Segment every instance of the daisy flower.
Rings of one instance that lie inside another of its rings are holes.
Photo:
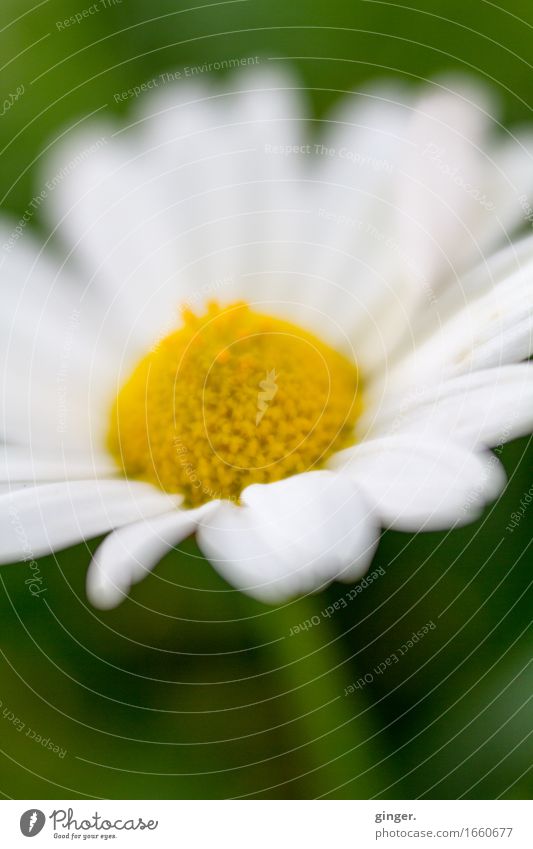
[[[155,81],[149,94],[132,102],[127,126],[83,121],[62,135],[45,160],[35,196],[20,221],[2,220],[2,434],[0,514],[0,558],[3,563],[32,559],[103,534],[88,571],[87,593],[94,605],[112,608],[171,549],[194,532],[201,550],[232,586],[270,603],[316,590],[335,580],[356,581],[368,568],[383,527],[415,532],[448,528],[474,520],[506,484],[502,466],[490,449],[533,429],[532,316],[533,238],[509,239],[531,216],[532,138],[527,129],[505,132],[497,123],[498,106],[483,87],[462,78],[444,78],[417,88],[386,81],[345,97],[323,121],[313,121],[301,87],[285,74],[257,69],[230,76],[225,86]],[[37,210],[45,215],[52,235],[40,246],[32,233],[31,219]]]

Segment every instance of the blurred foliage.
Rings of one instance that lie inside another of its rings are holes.
[[[342,597],[347,589],[337,584],[321,595],[272,610],[229,590],[190,541],[167,558],[120,609],[101,615],[87,606],[83,587],[90,549],[85,545],[39,562],[48,591],[33,599],[24,583],[25,564],[2,568],[0,790],[13,798],[96,797],[138,798],[307,797],[470,798],[522,798],[531,793],[529,732],[531,680],[528,641],[531,521],[527,515],[511,535],[504,527],[529,486],[532,451],[523,440],[505,448],[503,458],[512,480],[506,492],[478,524],[450,534],[384,535],[375,564],[387,572],[339,612],[305,632],[290,636],[291,629]],[[257,54],[296,67],[318,117],[340,94],[370,77],[393,74],[412,81],[446,70],[466,70],[492,82],[502,99],[506,122],[531,119],[531,66],[528,62],[533,27],[533,8],[528,0],[506,0],[505,8],[484,0],[416,0],[416,7],[374,0],[295,0],[234,0],[195,7],[166,0],[121,0],[63,31],[56,24],[85,7],[70,0],[3,0],[0,32],[3,98],[24,85],[24,95],[0,118],[0,194],[3,209],[20,216],[33,196],[39,156],[63,128],[99,109],[120,114],[131,104],[115,104],[113,95],[165,71],[205,62]],[[429,620],[438,626],[395,665],[346,697],[343,690],[374,669]],[[55,753],[27,734],[28,728],[66,753]]]

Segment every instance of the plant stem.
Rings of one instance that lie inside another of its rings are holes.
[[[273,686],[283,708],[283,715],[290,715],[285,727],[289,743],[284,755],[283,771],[289,774],[286,786],[287,796],[299,798],[369,798],[386,785],[386,776],[382,776],[382,767],[376,766],[382,757],[373,715],[364,693],[359,689],[346,696],[345,689],[352,682],[354,674],[344,654],[342,640],[333,627],[331,620],[321,615],[320,596],[310,596],[295,602],[260,614],[253,619],[263,643],[269,642],[266,663],[273,678]],[[308,626],[295,630],[303,623]]]

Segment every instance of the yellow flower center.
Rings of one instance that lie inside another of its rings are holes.
[[[361,396],[356,366],[313,335],[287,321],[254,312],[245,302],[223,308],[212,302],[201,318],[184,309],[183,326],[163,339],[139,364],[121,389],[113,405],[108,440],[109,448],[126,476],[148,481],[171,493],[182,493],[187,505],[199,505],[215,498],[236,500],[248,484],[270,482],[323,466],[332,453],[354,443],[354,424],[361,411]]]

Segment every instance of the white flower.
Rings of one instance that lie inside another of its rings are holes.
[[[169,85],[136,104],[128,127],[82,123],[45,163],[37,193],[21,221],[2,221],[1,331],[3,408],[0,513],[0,561],[28,560],[108,532],[89,569],[87,589],[93,604],[112,607],[172,548],[193,531],[203,552],[232,585],[268,602],[315,590],[333,580],[356,580],[367,570],[383,526],[412,531],[446,528],[473,520],[505,484],[501,465],[489,448],[532,430],[533,376],[530,363],[532,322],[533,238],[509,244],[509,234],[532,215],[528,199],[532,185],[531,136],[505,134],[496,121],[497,109],[483,90],[463,80],[440,80],[418,92],[390,82],[346,97],[322,125],[313,125],[301,89],[289,78],[264,71],[230,77],[229,88],[206,88],[195,83]],[[27,224],[41,205],[54,229],[53,239],[39,247]],[[352,380],[357,403],[341,417]],[[181,355],[197,337],[199,341],[182,371]],[[181,306],[189,306],[185,328],[177,331]],[[212,299],[227,307],[201,316]],[[325,374],[330,384],[322,408]]]

